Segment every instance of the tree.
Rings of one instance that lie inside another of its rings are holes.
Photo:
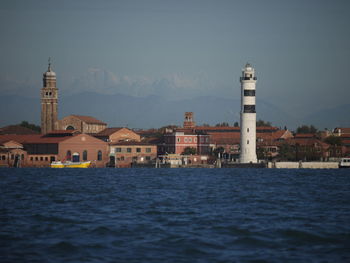
[[[298,127],[296,131],[296,133],[306,134],[310,133],[313,134],[317,133],[317,127],[316,129],[313,125],[307,126],[308,125],[303,125],[299,127]]]
[[[264,127],[268,126],[266,127],[271,127],[272,126],[271,122],[266,121],[266,122],[260,119],[256,122],[256,126],[259,127],[266,126]]]
[[[234,122],[234,127],[239,127],[239,123],[238,122]]]
[[[225,150],[223,147],[219,147],[217,148],[213,151],[214,155],[218,157],[218,156],[220,152],[221,157]]]
[[[223,123],[219,123],[214,126],[218,127],[228,127],[229,125],[229,123],[225,122],[221,122]]]
[[[26,128],[27,128],[40,133],[41,131],[41,127],[34,124],[28,123],[27,121],[23,121],[18,125]]]
[[[325,138],[324,142],[333,146],[340,146],[342,145],[342,141],[340,137],[336,136],[327,136],[329,137]]]
[[[196,149],[192,147],[186,147],[182,153],[182,155],[195,155],[196,153]]]

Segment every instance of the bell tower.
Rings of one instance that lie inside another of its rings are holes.
[[[195,128],[196,125],[194,121],[194,116],[193,112],[185,112],[184,118],[185,117],[183,125],[183,128]]]
[[[43,87],[41,90],[41,133],[44,134],[57,129],[58,113],[58,90],[56,87],[56,73],[52,71],[51,66],[50,58],[49,57],[48,65],[48,69],[43,75]]]

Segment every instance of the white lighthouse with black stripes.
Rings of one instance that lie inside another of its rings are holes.
[[[248,62],[242,72],[242,76],[240,77],[241,89],[241,101],[240,124],[240,131],[241,135],[240,142],[240,163],[257,163],[256,146],[256,110],[255,106],[256,102],[256,84],[257,78],[256,78],[254,69]]]

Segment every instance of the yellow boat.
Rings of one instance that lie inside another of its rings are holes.
[[[71,161],[64,162],[58,161],[56,162],[52,162],[51,164],[51,168],[89,168],[91,164],[91,161],[83,162],[69,162]]]

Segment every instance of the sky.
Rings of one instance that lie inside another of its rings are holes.
[[[350,91],[347,79],[350,57],[350,1],[344,0],[263,0],[240,1],[211,0],[185,0],[139,0],[114,1],[100,0],[42,0],[0,0],[0,96],[13,95],[29,97],[39,97],[42,84],[42,73],[46,71],[48,58],[51,57],[53,70],[57,73],[57,83],[61,95],[68,96],[85,92],[94,92],[104,94],[121,94],[139,97],[158,95],[170,100],[178,100],[200,96],[212,96],[224,98],[240,98],[239,76],[244,65],[249,61],[257,71],[257,107],[260,100],[272,104],[296,118],[318,111],[349,103]]]

